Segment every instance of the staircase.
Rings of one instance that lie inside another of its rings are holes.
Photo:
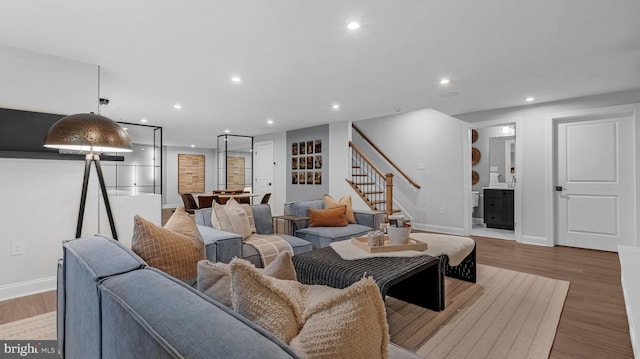
[[[390,216],[401,211],[393,208],[393,173],[382,173],[350,140],[349,144],[351,155],[351,179],[346,180],[353,189],[368,206],[371,210],[376,211],[384,212],[388,221]],[[412,185],[418,189],[421,189],[419,185],[411,179],[400,169],[357,127],[352,125],[353,129],[370,145],[373,150]]]
[[[347,181],[360,197],[368,205],[371,210],[384,212],[387,217],[393,213],[400,211],[392,209],[393,192],[392,194],[393,184],[393,174],[389,173],[384,174],[375,167],[350,140],[349,145],[351,149],[351,179]]]

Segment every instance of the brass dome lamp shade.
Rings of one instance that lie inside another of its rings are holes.
[[[132,145],[129,136],[125,130],[120,127],[117,123],[106,117],[96,114],[91,113],[87,114],[77,114],[64,117],[55,123],[49,130],[45,139],[44,147],[91,152],[132,152]]]
[[[106,117],[90,113],[88,114],[77,114],[64,117],[52,125],[47,134],[44,143],[44,147],[88,152],[85,159],[85,168],[79,215],[76,232],[76,239],[81,236],[91,164],[94,162],[98,176],[101,190],[113,238],[118,240],[101,167],[99,153],[106,152],[132,152],[133,148],[128,134],[117,123]]]

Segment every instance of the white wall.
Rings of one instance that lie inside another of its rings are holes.
[[[205,155],[205,192],[209,192],[216,188],[217,183],[216,179],[217,171],[216,167],[217,163],[215,151],[214,149],[183,147],[179,147],[165,146],[166,151],[164,151],[163,162],[165,177],[163,192],[166,199],[163,203],[163,207],[168,208],[173,208],[177,206],[182,206],[183,202],[178,191],[178,154],[182,154]]]
[[[467,216],[463,216],[463,209],[470,190],[470,173],[463,173],[463,161],[471,157],[464,154],[465,123],[442,113],[429,109],[425,109],[406,113],[354,122],[391,160],[411,178],[422,187],[417,190],[399,175],[394,176],[394,198],[405,212],[413,217],[413,226],[418,229],[431,230],[452,233],[464,233],[464,223]],[[369,152],[364,144],[357,140],[358,136],[354,135],[354,141],[360,149]],[[387,166],[376,161],[382,172],[395,172]],[[466,192],[462,188],[469,188]]]
[[[55,288],[56,262],[62,255],[62,241],[74,238],[78,214],[83,175],[84,162],[78,161],[0,159],[0,196],[3,204],[0,208],[0,261],[2,269],[0,273],[0,300],[33,292]],[[82,233],[97,233],[95,205],[97,201],[96,181],[92,181],[89,193],[88,206]],[[11,245],[12,241],[25,241],[25,255],[11,256]]]
[[[84,161],[21,159],[0,158],[0,195],[3,205],[0,209],[0,300],[42,291],[55,289],[55,280],[57,259],[62,258],[62,242],[75,238],[84,170]],[[133,215],[139,214],[155,223],[160,224],[160,195],[146,195],[142,197],[123,196],[115,197],[110,195],[112,211],[119,239],[126,245],[130,245],[133,228]],[[92,165],[83,225],[82,236],[101,234],[112,237],[100,193],[96,171]],[[13,241],[23,241],[25,246],[25,254],[14,256],[10,254]]]
[[[553,134],[545,129],[545,120],[547,115],[570,111],[588,109],[640,102],[640,90],[635,90],[616,93],[600,95],[534,105],[529,105],[512,108],[456,115],[455,117],[468,122],[498,121],[503,120],[510,122],[513,118],[518,118],[519,134],[516,139],[517,146],[521,147],[523,166],[522,170],[517,168],[518,181],[522,194],[522,242],[549,245],[553,244],[553,238],[548,238],[547,228],[552,225],[547,218],[545,196],[547,183],[552,183],[546,168],[546,145]]]
[[[47,160],[0,158],[0,251],[0,301],[37,292],[55,289],[55,281],[57,261],[62,255],[62,241],[73,239],[75,235],[83,177],[84,161],[66,160]],[[61,114],[70,114],[97,111],[97,66],[4,46],[0,46],[0,107],[22,110]],[[82,235],[92,235],[101,232],[106,235],[110,235],[109,227],[101,223],[99,211],[100,196],[95,169],[92,167]],[[145,212],[149,208],[139,208],[127,202],[125,198],[116,199],[112,208],[116,217],[116,227],[121,227],[125,237],[130,235],[126,223],[118,222],[118,217],[122,215],[121,206],[131,212],[141,209],[146,218],[159,221],[159,205],[152,212]],[[12,241],[24,241],[25,255],[11,256]]]
[[[5,108],[59,114],[85,113],[98,110],[97,92],[98,88],[97,75],[97,65],[78,62],[6,46],[0,45],[0,107]]]
[[[352,139],[352,131],[351,122],[345,121],[331,123],[329,127],[329,155],[331,159],[331,165],[329,169],[329,194],[337,200],[344,196],[349,195],[352,199],[352,205],[354,209],[365,210],[370,210],[366,203],[358,196],[346,181],[351,175],[351,166],[350,151],[347,143]]]

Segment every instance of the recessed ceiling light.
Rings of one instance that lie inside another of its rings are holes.
[[[230,130],[226,129],[225,128],[224,133],[230,133]]]
[[[190,145],[191,148],[195,148],[195,145],[193,144]]]
[[[336,103],[332,105],[332,109],[336,111],[340,109],[340,105]]]
[[[356,22],[350,22],[347,26],[348,29],[352,30],[356,30],[360,28],[360,23]]]
[[[531,102],[535,100],[535,98],[533,97],[526,97],[525,100],[527,102]]]
[[[451,83],[451,80],[448,78],[443,78],[438,82],[442,85],[447,85]]]
[[[179,104],[174,104],[173,107],[175,109],[180,109],[183,107]]]
[[[271,125],[272,124],[274,123],[274,120],[272,119],[267,119],[267,124]]]
[[[236,75],[234,75],[231,77],[231,81],[235,83],[239,83],[243,80],[240,79],[242,78]]]
[[[139,120],[143,123],[147,123],[149,121],[145,118],[141,118],[143,119]]]

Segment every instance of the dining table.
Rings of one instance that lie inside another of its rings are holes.
[[[240,203],[252,204],[254,198],[260,195],[256,193],[240,192],[231,192],[225,193],[219,193],[221,192],[213,193],[205,193],[197,195],[198,203],[201,208],[200,199],[202,197],[212,197],[217,196],[219,199],[218,203],[224,204],[231,198],[233,198]],[[209,201],[205,202],[205,203],[209,204]]]

